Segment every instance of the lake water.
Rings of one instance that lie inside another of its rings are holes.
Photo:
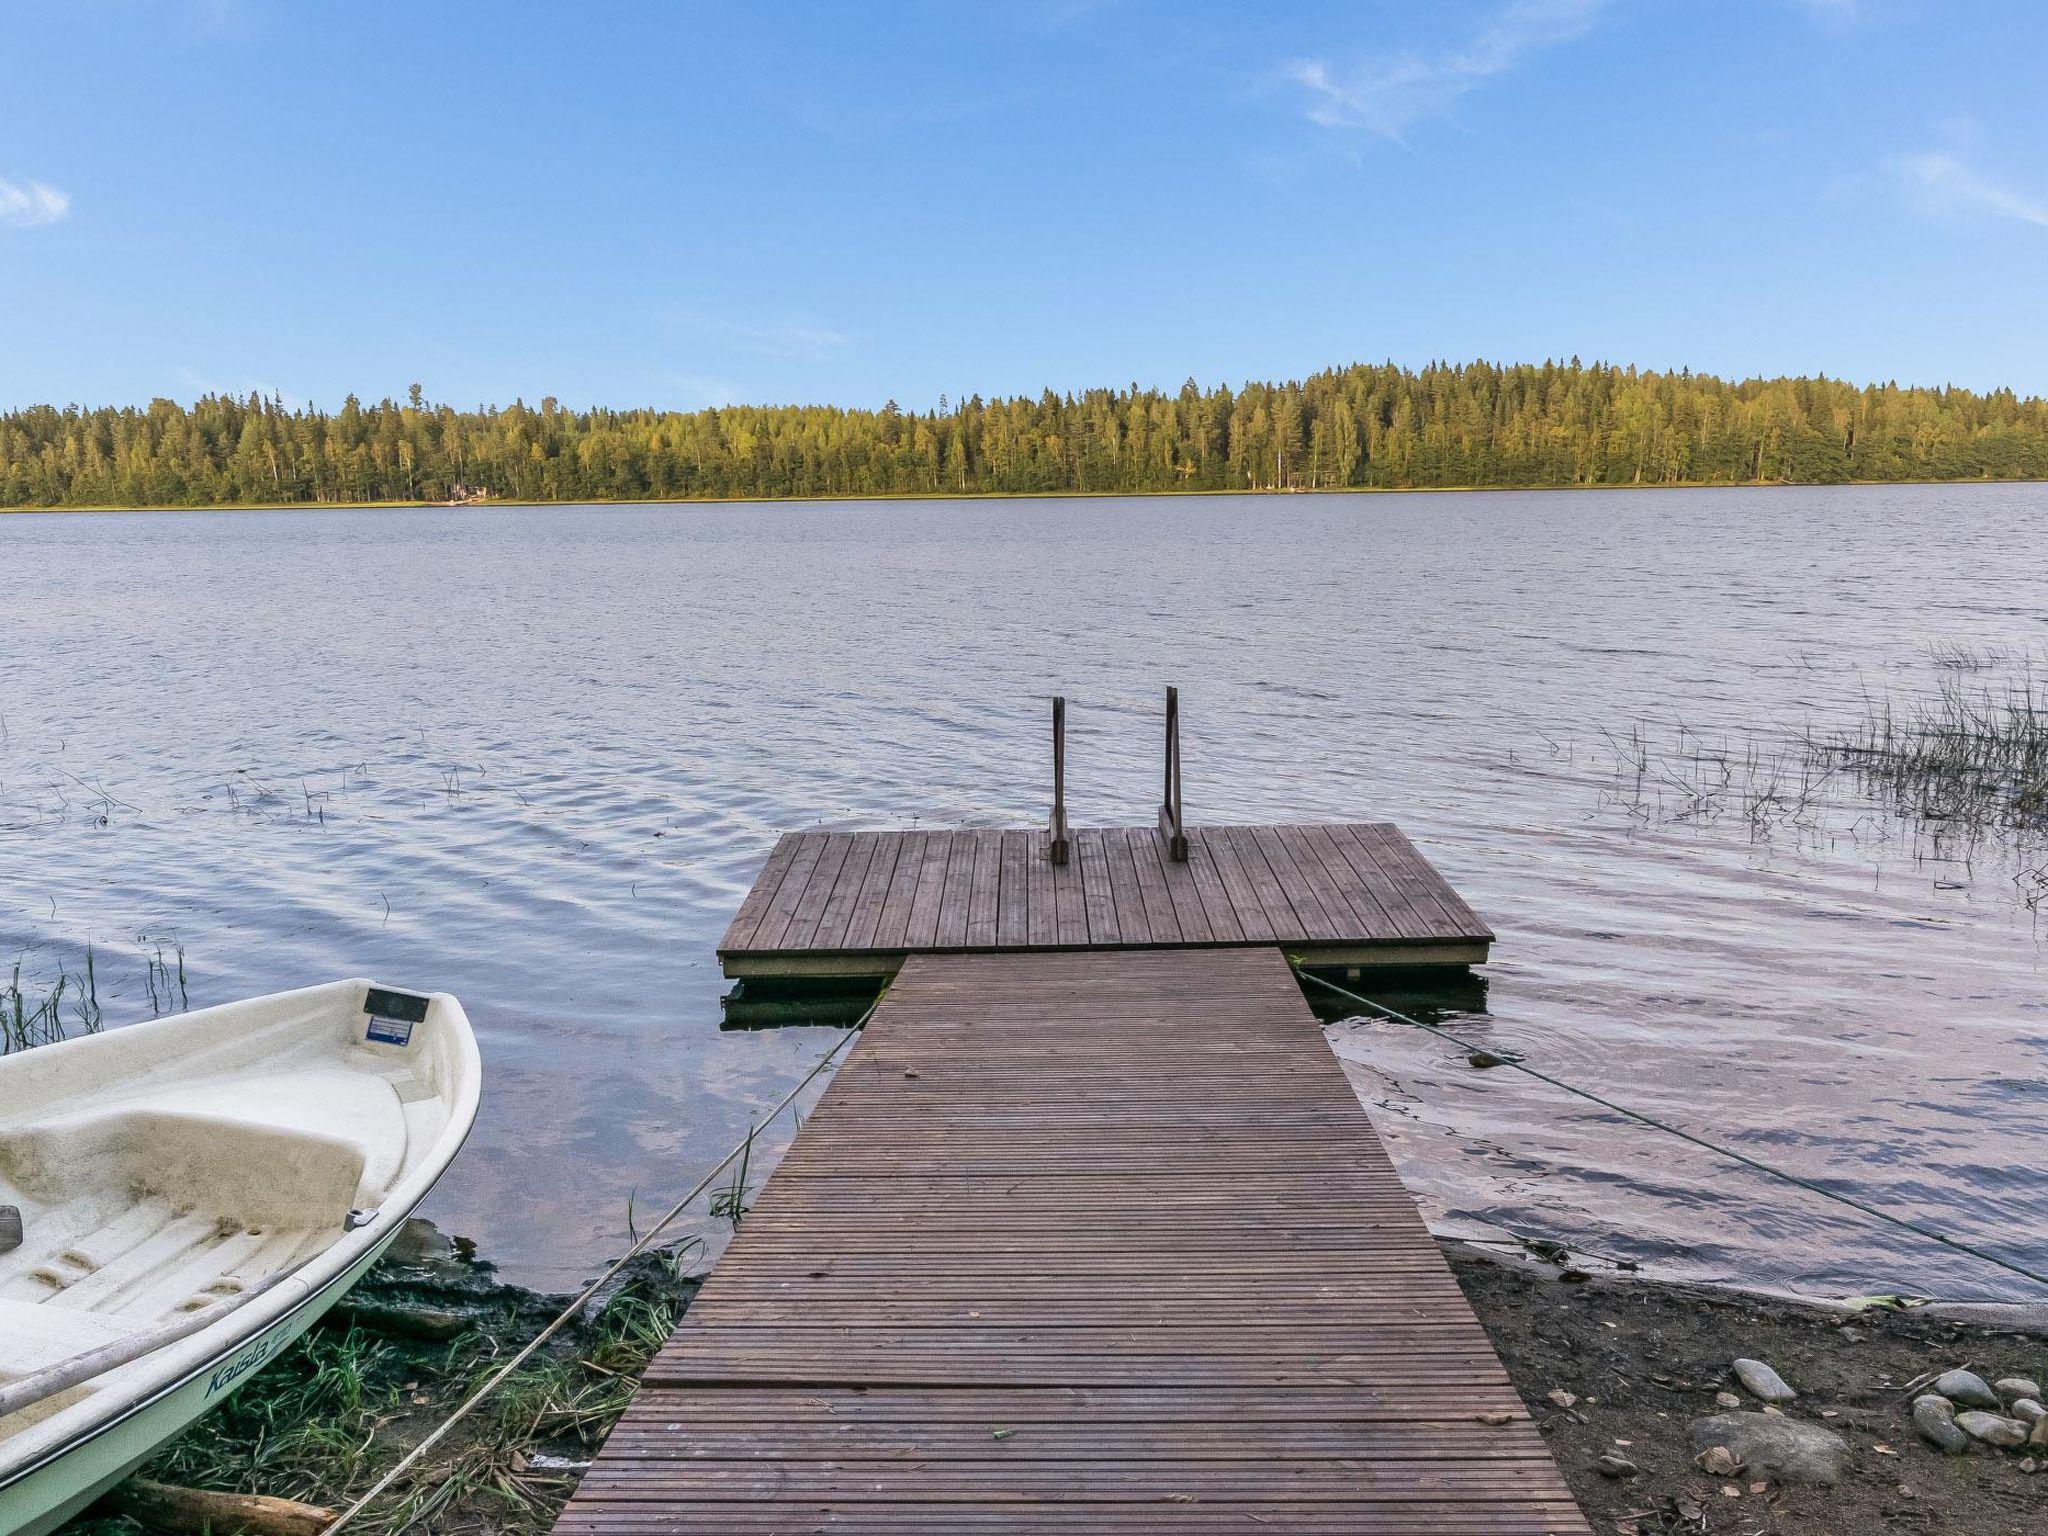
[[[1567,1079],[2031,1263],[2048,1267],[2048,1205],[2037,1130],[2048,1103],[2048,978],[2028,851],[1902,820],[1841,786],[1761,832],[1735,789],[1705,798],[1676,730],[1744,743],[1860,716],[1864,698],[1931,694],[1968,645],[1992,684],[2048,640],[2048,487],[1979,487],[0,516],[0,959],[41,977],[93,950],[109,1021],[149,1016],[143,955],[183,947],[194,1006],[354,973],[458,993],[479,1029],[490,1076],[480,1127],[428,1209],[523,1281],[565,1285],[620,1248],[629,1212],[665,1208],[832,1039],[823,1029],[721,1033],[714,943],[780,829],[1034,824],[1046,808],[1045,696],[1070,696],[1070,804],[1078,822],[1146,822],[1154,802],[1160,685],[1182,686],[1190,820],[1396,819],[1499,930],[1485,1014],[1453,1021]],[[2023,1296],[2026,1283],[1739,1169],[1394,1025],[1336,1025],[1331,1038],[1439,1231],[1548,1233],[1676,1275],[1823,1291]],[[1617,770],[1638,727],[1650,745],[1647,771]]]

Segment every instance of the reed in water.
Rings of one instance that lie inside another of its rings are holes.
[[[60,1041],[74,1034],[97,1034],[102,1026],[94,953],[88,945],[81,974],[71,974],[60,961],[56,977],[31,1001],[31,992],[23,987],[22,964],[17,959],[9,983],[0,989],[0,1055]]]
[[[1808,741],[1809,750],[1822,761],[1849,769],[1875,795],[1894,807],[1930,821],[1955,821],[1974,827],[2030,831],[2048,828],[2048,694],[2037,684],[2030,667],[2000,686],[1969,686],[1958,676],[1944,677],[1933,696],[1897,703],[1890,697],[1871,701],[1864,721],[1856,729]]]
[[[2032,911],[2048,910],[2048,687],[2038,681],[2030,658],[1954,645],[1931,653],[1943,675],[1931,692],[1866,697],[1862,718],[1789,736],[1746,733],[1717,738],[1682,724],[1668,740],[1656,729],[1637,724],[1625,737],[1605,733],[1614,766],[1601,798],[1641,823],[1707,824],[1733,817],[1747,823],[1752,840],[1818,846],[1888,840],[1899,827],[1914,841],[1914,854],[1966,871],[1976,854],[1992,850],[2010,870],[2022,903]],[[1977,681],[1977,674],[2015,664],[2002,681]],[[1568,748],[1553,744],[1553,756],[1569,755]]]

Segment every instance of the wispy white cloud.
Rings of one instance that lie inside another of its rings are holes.
[[[252,393],[267,399],[277,399],[289,410],[303,409],[308,403],[305,399],[284,391],[271,383],[246,376],[230,381],[223,381],[182,363],[173,368],[172,372],[179,386],[179,397],[195,401],[206,394],[245,401]]]
[[[687,315],[679,317],[681,324],[703,336],[725,342],[740,350],[774,358],[819,361],[851,345],[852,337],[835,328],[806,317],[786,317],[765,321],[746,321],[721,316]]]
[[[670,373],[663,376],[661,381],[670,393],[673,405],[682,409],[700,409],[732,405],[746,398],[748,393],[745,387],[728,380],[688,373]]]
[[[1962,211],[1987,214],[2048,229],[2048,197],[2025,192],[1988,177],[1951,152],[1929,151],[1897,157],[1889,163],[1889,170],[1929,211]]]
[[[71,197],[62,190],[37,180],[14,181],[0,177],[0,226],[24,228],[53,224],[67,217],[71,209]]]
[[[1469,37],[1454,47],[1432,54],[1411,51],[1343,69],[1321,59],[1298,59],[1287,67],[1287,75],[1309,93],[1308,117],[1327,128],[1367,131],[1399,142],[1416,123],[1451,110],[1464,96],[1487,81],[1512,71],[1534,52],[1574,40],[1590,31],[1610,0],[1512,0],[1492,10]]]

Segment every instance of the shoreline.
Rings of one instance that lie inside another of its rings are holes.
[[[1942,1456],[1914,1432],[1907,1388],[1926,1371],[1964,1365],[1986,1376],[2041,1375],[2048,1362],[2048,1308],[2023,1319],[1985,1319],[1932,1308],[1866,1309],[1631,1275],[1591,1276],[1556,1258],[1438,1238],[1437,1242],[1581,1507],[1600,1535],[1865,1536],[1898,1524],[1926,1533],[2018,1530],[2039,1508],[2034,1459],[1979,1447],[1963,1457]],[[337,1508],[358,1495],[467,1396],[480,1371],[532,1336],[567,1299],[503,1284],[470,1247],[418,1222],[405,1245],[321,1325],[140,1472],[159,1481],[281,1496]],[[366,1533],[424,1532],[424,1536],[543,1536],[699,1282],[652,1255],[485,1408],[358,1527]],[[1765,1419],[1730,1375],[1735,1358],[1767,1360],[1800,1392],[1780,1416],[1842,1438],[1845,1469],[1835,1486],[1801,1484],[1753,1467],[1736,1474],[1703,1471],[1694,1454],[1695,1424],[1716,1414]],[[136,1523],[97,1511],[65,1528],[63,1536],[137,1536]],[[303,1437],[280,1440],[280,1419]]]
[[[482,512],[502,508],[561,507],[596,508],[853,504],[901,502],[966,502],[1322,496],[1382,496],[1454,494],[1705,491],[1760,491],[1948,486],[1961,487],[2048,485],[2048,477],[1991,478],[1953,477],[1945,478],[1807,481],[1677,481],[1571,484],[1288,487],[1090,491],[914,491],[775,496],[679,496],[614,499],[540,499],[498,498],[459,504],[402,500],[197,504],[155,504],[3,505],[0,516],[92,513],[304,512],[395,510]]]
[[[1928,1372],[1963,1366],[1988,1378],[2038,1374],[2048,1355],[2048,1319],[2037,1307],[2028,1327],[1956,1313],[1954,1307],[1864,1310],[1636,1277],[1564,1278],[1574,1272],[1442,1240],[1447,1258],[1588,1520],[1602,1536],[1659,1536],[1679,1532],[1737,1536],[1867,1536],[1890,1529],[1975,1536],[2034,1528],[2048,1459],[1972,1445],[1967,1455],[1945,1455],[1921,1438],[1913,1423],[1912,1398]],[[1702,1420],[1770,1421],[1732,1374],[1736,1359],[1763,1360],[1799,1393],[1776,1412],[1800,1434],[1843,1441],[1839,1479],[1831,1485],[1790,1481],[1757,1466],[1709,1471],[1701,1462]]]

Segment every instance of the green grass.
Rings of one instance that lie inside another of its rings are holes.
[[[340,1324],[317,1328],[221,1407],[159,1453],[141,1475],[181,1486],[271,1495],[339,1509],[360,1496],[440,1423],[540,1325],[511,1306],[501,1316],[446,1345],[423,1345]],[[598,1315],[516,1372],[418,1466],[351,1525],[364,1536],[430,1529],[442,1535],[538,1536],[548,1530],[579,1474],[532,1464],[537,1455],[585,1461],[631,1399],[639,1373],[671,1331],[695,1285],[684,1275],[685,1250],[640,1264]],[[123,1518],[77,1521],[64,1536],[134,1536],[143,1528]]]

